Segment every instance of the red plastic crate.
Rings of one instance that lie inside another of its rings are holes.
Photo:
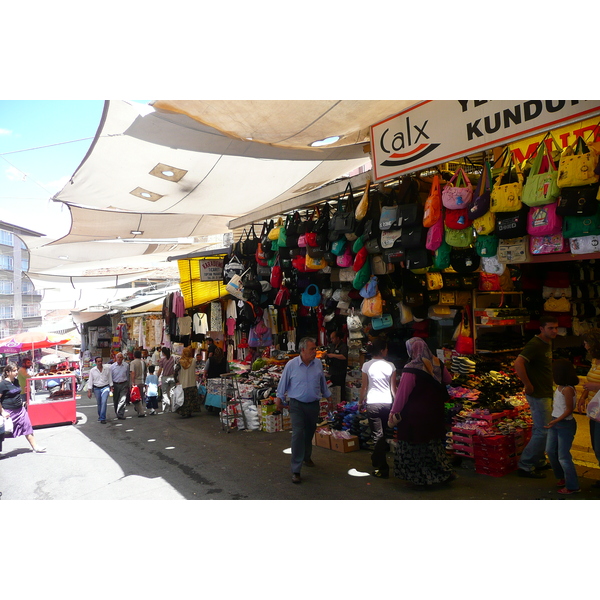
[[[493,436],[474,436],[473,441],[474,446],[498,447],[509,447],[514,446],[514,436],[495,435]]]

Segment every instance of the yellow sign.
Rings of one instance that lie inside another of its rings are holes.
[[[583,137],[586,143],[600,142],[600,118],[597,117],[577,122],[555,129],[551,130],[553,137],[559,145],[561,150],[574,143],[578,137]],[[514,156],[515,161],[520,163],[534,156],[536,149],[546,134],[544,133],[520,140],[509,145],[510,149]],[[553,146],[553,141],[549,136],[545,143],[552,152]]]

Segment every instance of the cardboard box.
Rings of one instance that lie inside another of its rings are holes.
[[[338,452],[349,452],[356,451],[360,449],[358,436],[352,436],[349,438],[336,438],[332,436],[327,436],[330,437],[331,449]]]
[[[313,439],[314,441],[314,445],[325,448],[330,449],[331,447],[330,443],[332,438],[332,434],[327,434],[317,431]]]
[[[269,415],[263,417],[261,425],[262,430],[268,433],[272,433],[284,430],[283,429],[282,420],[282,415]]]

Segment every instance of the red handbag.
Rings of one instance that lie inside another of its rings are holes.
[[[356,255],[354,259],[353,265],[353,269],[356,273],[363,267],[366,262],[368,257],[368,253],[366,248],[367,247],[363,246]]]
[[[488,273],[481,271],[479,274],[478,290],[483,291],[501,291],[500,277],[496,274]]]
[[[130,394],[130,400],[132,403],[136,403],[140,401],[141,401],[141,393],[138,386],[136,385],[135,385],[131,387]]]
[[[286,306],[289,302],[291,295],[289,290],[285,287],[281,287],[278,292],[275,299],[274,304],[275,306],[282,307]]]
[[[466,305],[462,312],[462,319],[459,334],[455,346],[455,350],[460,354],[474,354],[474,341],[471,336],[470,313],[470,306]]]
[[[277,263],[273,266],[271,270],[270,281],[270,285],[274,288],[280,288],[283,278],[283,272],[281,267],[278,263],[280,259],[278,257]]]
[[[448,228],[457,230],[464,229],[470,226],[472,222],[469,217],[467,207],[462,209],[446,209],[444,216],[444,223]]]

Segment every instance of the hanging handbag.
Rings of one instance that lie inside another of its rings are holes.
[[[352,281],[352,285],[355,290],[360,290],[368,281],[371,276],[371,272],[370,261],[367,261],[363,267],[356,273]]]
[[[515,170],[517,177],[517,182],[510,182],[511,171],[511,167],[514,161],[512,152],[508,151],[510,158],[507,165],[501,171],[494,184],[491,194],[490,211],[497,213],[502,212],[502,213],[518,211],[522,207],[523,175],[519,164],[515,163]],[[506,173],[508,173],[509,183],[501,184],[502,179]]]
[[[338,234],[352,233],[356,226],[355,207],[353,201],[353,194],[350,182],[348,182],[344,194],[339,199],[337,205],[337,209],[330,222],[330,230]],[[347,196],[345,204],[347,205],[344,207],[343,196]]]
[[[444,240],[444,222],[443,218],[439,218],[437,222],[427,229],[426,241],[425,242],[425,247],[429,250],[433,252],[438,249]]]
[[[509,239],[503,239],[499,242],[497,254],[498,261],[502,263],[514,264],[528,262],[530,258],[529,255],[529,244],[528,244],[527,236]]]
[[[474,248],[454,248],[451,252],[450,265],[459,274],[471,273],[479,269],[480,263],[480,257]]]
[[[595,171],[598,164],[598,155],[594,149],[586,144],[583,138],[580,135],[575,142],[564,150],[559,161],[557,183],[560,188],[572,187],[588,185],[599,181],[599,176]]]
[[[523,189],[522,202],[526,205],[531,207],[544,205],[552,203],[560,196],[560,189],[557,183],[558,172],[551,153],[548,148],[544,138],[539,146]]]
[[[369,203],[369,198],[370,178],[367,178],[365,189],[362,197],[357,206],[355,210],[355,217],[357,222],[363,220],[366,216],[368,211]]]
[[[374,296],[378,290],[378,280],[376,276],[371,276],[368,282],[360,289],[359,293],[361,297],[366,298],[370,298]]]
[[[280,216],[279,218],[276,225],[271,229],[269,231],[267,236],[269,240],[274,241],[278,241],[279,237],[280,229],[283,225],[283,220]]]
[[[412,270],[416,270],[423,269],[430,266],[432,262],[432,257],[430,252],[423,248],[417,248],[415,249],[407,249],[405,252],[405,264],[407,269]]]
[[[245,269],[243,265],[240,261],[238,257],[234,254],[224,266],[223,269],[223,282],[228,283],[234,275],[241,275]]]
[[[283,280],[283,272],[281,267],[279,263],[279,258],[278,256],[276,264],[272,267],[269,281],[271,286],[276,289],[280,288]]]
[[[496,218],[496,213],[491,213],[493,212],[489,211],[480,217],[479,217],[473,222],[473,226],[478,236],[483,235],[489,235],[495,232]]]
[[[439,270],[447,269],[450,265],[450,259],[452,247],[443,240],[442,243],[437,250],[433,253],[432,268]]]
[[[377,237],[368,240],[365,245],[366,250],[370,254],[381,254],[382,250],[383,250]]]
[[[525,236],[527,233],[527,224],[529,209],[527,206],[523,206],[519,211],[510,212],[496,213],[495,235],[500,239],[507,239]]]
[[[593,215],[597,212],[599,205],[597,197],[599,187],[598,183],[585,186],[563,188],[557,202],[556,214],[562,216],[589,216]]]
[[[406,250],[423,249],[426,244],[428,230],[420,224],[416,226],[407,226],[403,227],[400,239],[400,246]]]
[[[427,290],[440,290],[443,286],[443,279],[441,273],[434,273],[428,272],[426,274]]]
[[[246,240],[242,244],[242,252],[244,256],[251,257],[255,257],[260,239],[255,232],[254,223],[249,230],[246,235]]]
[[[404,249],[400,248],[389,249],[383,250],[382,255],[383,260],[387,263],[391,263],[395,264],[403,262],[405,258],[405,253]]]
[[[487,160],[484,165],[483,170],[474,193],[472,201],[468,207],[468,216],[471,221],[481,217],[485,214],[489,212],[490,205],[491,185],[491,168],[489,163]]]
[[[582,237],[592,235],[600,235],[600,211],[591,216],[565,216],[563,220],[563,228],[562,233],[564,238]]]
[[[305,290],[302,294],[301,299],[302,305],[308,307],[315,307],[319,305],[321,301],[321,295],[318,287],[314,284],[310,284]]]
[[[430,227],[439,221],[439,220],[442,215],[442,205],[439,175],[436,174],[433,179],[429,195],[425,203],[422,224],[426,227]]]
[[[380,275],[389,274],[395,271],[395,265],[392,263],[386,263],[383,258],[384,257],[380,254],[376,255],[371,255],[371,267],[372,273],[376,275]]]
[[[345,237],[343,237],[331,243],[331,253],[337,256],[342,255],[346,249],[348,242]]]
[[[468,247],[474,242],[474,230],[472,226],[462,229],[452,229],[445,226],[445,242],[449,245],[455,247]]]
[[[439,296],[439,304],[448,306],[455,305],[456,300],[455,297],[455,292],[451,290],[441,290]]]
[[[468,305],[464,307],[462,314],[462,318],[458,336],[455,346],[455,349],[459,354],[468,355],[474,354],[474,341],[472,334],[470,315],[470,306]]]
[[[422,205],[417,203],[401,205],[397,206],[397,227],[405,228],[412,228],[418,226],[422,226],[424,210]]]
[[[450,180],[445,186],[442,191],[442,203],[445,208],[452,209],[466,209],[471,202],[473,190],[470,180],[462,168],[459,168]]]
[[[557,214],[557,203],[531,207],[528,212],[527,229],[527,233],[532,236],[552,236],[562,232],[563,218]]]
[[[359,271],[364,265],[367,261],[368,255],[366,248],[363,246],[354,257],[352,267],[355,272]]]
[[[382,249],[388,249],[392,248],[401,247],[402,245],[401,243],[402,229],[392,229],[388,230],[381,231],[381,240],[380,244]]]
[[[497,255],[489,257],[482,257],[481,262],[481,270],[484,272],[493,274],[502,275],[506,270],[506,263],[500,262]]]
[[[571,312],[571,304],[569,300],[565,297],[557,298],[552,297],[546,300],[543,307],[545,311],[552,312]]]
[[[497,291],[501,291],[500,280],[498,275],[496,274],[487,273],[483,271],[479,273],[478,290],[486,292]]]
[[[533,255],[543,255],[547,254],[568,252],[570,247],[569,243],[570,242],[563,237],[562,233],[558,233],[558,234],[546,236],[530,236],[529,243],[530,253]]]
[[[326,268],[328,264],[323,257],[314,257],[309,254],[307,254],[305,258],[305,264],[306,268],[310,271],[314,271],[319,270]]]
[[[496,255],[499,241],[498,238],[493,235],[478,235],[476,240],[475,247],[477,254],[481,257],[490,257]]]
[[[389,328],[393,326],[393,318],[391,314],[383,314],[379,317],[372,318],[371,322],[372,330],[378,331]]]
[[[352,253],[351,249],[348,244],[343,254],[336,256],[336,266],[343,268],[351,267],[354,261],[354,257]]]
[[[468,216],[467,207],[462,209],[446,209],[444,212],[444,224],[448,227],[452,229],[464,229],[468,227],[472,224]]]
[[[572,254],[584,254],[600,252],[600,235],[589,235],[591,236],[576,237],[570,238],[569,242],[570,244],[570,250]]]
[[[383,311],[383,303],[382,298],[380,292],[377,292],[374,296],[367,298],[363,299],[361,306],[361,314],[367,317],[377,317],[381,315]]]
[[[288,305],[290,301],[291,294],[288,288],[284,287],[280,287],[274,301],[274,305],[278,307],[284,307]]]

